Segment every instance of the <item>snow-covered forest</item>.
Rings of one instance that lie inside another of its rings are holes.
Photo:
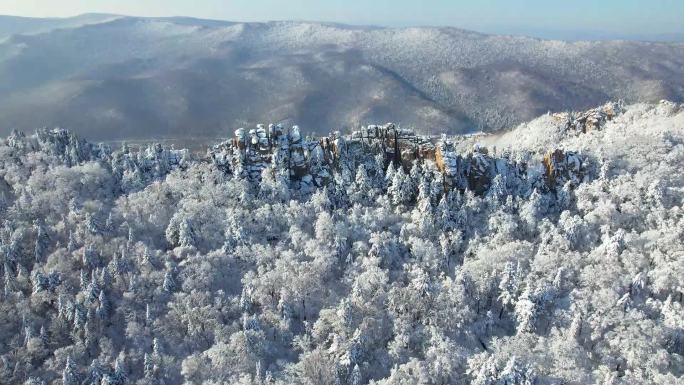
[[[459,384],[495,385],[626,384],[683,384],[684,372],[684,106],[663,102],[578,113],[547,115],[500,135],[406,139],[417,149],[410,158],[401,148],[363,137],[388,127],[370,127],[355,135],[306,138],[298,130],[275,127],[237,131],[235,140],[218,144],[202,155],[158,146],[113,149],[81,140],[67,130],[42,129],[31,135],[17,132],[0,141],[0,383],[33,385],[320,384],[340,385]]]

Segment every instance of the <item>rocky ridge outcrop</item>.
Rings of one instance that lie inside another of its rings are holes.
[[[544,154],[504,151],[475,144],[464,150],[462,144],[473,138],[458,136],[426,136],[389,123],[381,125],[370,125],[345,136],[336,131],[324,137],[305,137],[297,126],[286,128],[281,125],[259,125],[253,129],[237,128],[232,139],[218,144],[209,149],[203,160],[214,165],[225,173],[257,184],[266,176],[281,180],[291,189],[305,194],[333,182],[335,174],[350,182],[346,175],[354,175],[360,164],[367,164],[366,170],[374,170],[379,158],[385,170],[391,163],[394,168],[401,167],[407,174],[415,163],[433,168],[446,190],[469,190],[478,195],[486,195],[497,177],[509,191],[516,192],[521,184],[533,189],[554,191],[568,184],[576,186],[589,176],[588,158],[580,153],[566,149],[551,148]],[[104,163],[122,177],[124,190],[130,191],[142,187],[151,180],[163,177],[173,170],[185,167],[194,156],[188,151],[165,148],[159,144],[152,144],[135,151],[125,145],[118,151],[113,151],[108,145],[88,143],[66,129],[39,129],[34,136],[15,131],[6,140],[10,147],[22,151],[42,151],[60,159],[67,165],[76,165],[83,162],[96,160]],[[559,126],[572,136],[600,129],[625,110],[621,103],[610,103],[582,113],[553,114]],[[660,108],[669,107],[661,102]]]
[[[402,129],[391,123],[381,125],[370,125],[348,135],[342,135],[338,132],[320,138],[303,138],[297,126],[287,129],[279,125],[259,126],[253,130],[247,131],[241,128],[235,131],[235,137],[230,141],[216,145],[207,154],[214,163],[228,173],[258,182],[265,172],[286,176],[295,190],[307,190],[327,185],[334,173],[353,172],[361,164],[374,162],[377,156],[382,156],[385,169],[391,163],[396,167],[402,167],[407,173],[414,163],[428,163],[434,166],[441,176],[445,189],[470,190],[479,195],[486,194],[498,174],[509,187],[515,187],[521,180],[525,180],[535,188],[554,190],[568,182],[574,185],[580,184],[586,173],[584,157],[574,152],[552,149],[539,161],[529,160],[530,156],[514,157],[509,153],[498,154],[493,150],[477,145],[467,152],[459,151],[456,145],[460,137],[433,137],[419,135],[409,130]]]

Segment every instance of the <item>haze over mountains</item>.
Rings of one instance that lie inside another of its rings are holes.
[[[41,126],[63,126],[95,140],[177,138],[229,136],[233,129],[266,121],[300,125],[305,132],[326,133],[334,129],[344,130],[366,124],[390,121],[428,133],[455,133],[506,128],[549,111],[583,110],[612,99],[652,102],[662,99],[684,102],[684,44],[617,41],[593,42],[562,42],[520,37],[487,35],[451,28],[377,28],[301,22],[238,23],[181,18],[145,18],[104,15],[87,15],[66,19],[36,19],[0,17],[0,136],[15,128],[30,131]]]

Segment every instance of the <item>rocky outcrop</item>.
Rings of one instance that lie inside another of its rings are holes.
[[[443,141],[436,146],[435,155],[435,162],[438,169],[443,175],[445,183],[445,187],[449,189],[454,189],[460,187],[459,178],[460,174],[459,169],[459,157],[452,150],[450,143]]]
[[[569,181],[577,185],[584,176],[584,162],[581,156],[571,151],[555,150],[546,154],[541,161],[531,167],[526,162],[492,154],[486,147],[476,146],[465,152],[453,142],[456,138],[420,136],[389,123],[384,125],[372,125],[345,136],[337,132],[318,138],[304,137],[296,125],[287,129],[280,125],[259,125],[252,130],[236,129],[233,139],[218,144],[209,150],[206,159],[226,173],[259,183],[266,173],[275,179],[286,181],[291,189],[306,192],[326,185],[331,182],[335,173],[353,173],[360,164],[377,164],[378,159],[383,159],[385,168],[391,163],[408,173],[414,163],[431,163],[439,170],[445,190],[470,190],[479,195],[486,194],[497,175],[510,186],[530,178],[527,173],[528,168],[543,169],[540,187],[553,190]],[[136,190],[154,178],[161,178],[173,170],[184,167],[192,156],[188,150],[175,150],[156,143],[132,152],[125,144],[121,150],[114,152],[106,145],[89,143],[62,129],[41,129],[31,137],[17,131],[6,140],[9,145],[22,151],[42,151],[63,160],[67,165],[74,165],[87,161],[98,161],[108,164],[114,172],[122,177],[124,190]]]
[[[547,185],[551,188],[564,185],[565,183],[570,182],[575,186],[579,184],[583,178],[585,173],[582,157],[574,152],[557,149],[546,153],[543,159],[543,163],[545,170],[545,178]]]
[[[559,115],[567,120],[565,128],[568,131],[572,131],[584,133],[594,130],[600,130],[605,124],[613,119],[624,111],[622,104],[620,103],[611,102],[606,104],[603,106],[577,114],[573,113]]]
[[[260,181],[264,172],[286,177],[291,183],[293,188],[306,190],[327,184],[331,178],[329,171],[338,150],[333,137],[319,140],[306,139],[302,136],[298,126],[286,129],[280,125],[270,124],[267,129],[262,125],[258,125],[256,129],[246,131],[243,127],[235,130],[235,137],[230,141],[217,144],[210,150],[208,155],[211,161],[226,172],[247,178],[252,181]]]
[[[392,123],[388,123],[384,125],[371,125],[360,130],[354,131],[348,139],[351,144],[385,155],[386,163],[392,162],[397,165],[401,164],[404,168],[409,169],[416,160],[430,159],[433,160],[435,156],[435,142],[432,137],[416,135],[413,131],[398,128]]]
[[[233,140],[214,147],[210,154],[211,159],[218,165],[234,175],[240,175],[256,182],[260,180],[264,171],[286,176],[292,187],[297,190],[321,187],[330,182],[334,172],[342,172],[345,168],[351,173],[362,163],[375,162],[378,155],[383,155],[385,166],[393,163],[408,172],[415,162],[433,162],[442,176],[444,187],[449,190],[470,190],[479,195],[486,194],[498,174],[505,183],[516,185],[514,181],[527,179],[528,164],[505,156],[492,155],[486,147],[475,146],[470,152],[459,153],[455,144],[445,137],[437,138],[417,135],[411,131],[397,128],[393,123],[382,125],[371,125],[346,136],[335,133],[318,139],[303,138],[296,125],[287,130],[280,126],[270,125],[267,131],[262,125],[253,130],[237,129]],[[549,153],[537,167],[543,170],[539,187],[552,190],[568,181],[577,182],[582,178],[582,158],[574,153],[557,150]]]

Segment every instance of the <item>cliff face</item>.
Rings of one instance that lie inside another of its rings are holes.
[[[543,159],[543,163],[545,170],[545,175],[547,184],[551,188],[569,181],[576,185],[580,182],[584,174],[582,157],[573,152],[556,149],[547,153]]]
[[[303,138],[297,126],[287,129],[279,125],[259,126],[253,130],[237,129],[233,140],[216,145],[209,153],[209,157],[219,166],[229,173],[256,181],[260,180],[264,172],[287,177],[294,188],[307,190],[326,185],[334,173],[354,170],[361,164],[374,162],[378,156],[382,157],[385,168],[391,163],[396,167],[402,167],[407,173],[415,164],[434,166],[438,171],[445,189],[470,190],[479,195],[485,195],[498,175],[507,185],[517,185],[520,180],[531,181],[534,188],[554,190],[568,182],[576,185],[583,180],[585,158],[573,152],[552,148],[541,160],[523,160],[531,156],[514,159],[507,153],[499,155],[484,147],[474,146],[471,150],[463,152],[455,145],[459,138],[421,136],[388,123],[384,125],[371,125],[349,135],[341,135],[337,132],[321,138]],[[535,171],[528,175],[528,170]]]
[[[560,119],[566,120],[565,128],[568,130],[586,133],[593,130],[600,130],[605,124],[613,119],[623,111],[623,107],[621,103],[615,103],[611,102],[599,107],[577,114],[572,113],[556,114]]]

